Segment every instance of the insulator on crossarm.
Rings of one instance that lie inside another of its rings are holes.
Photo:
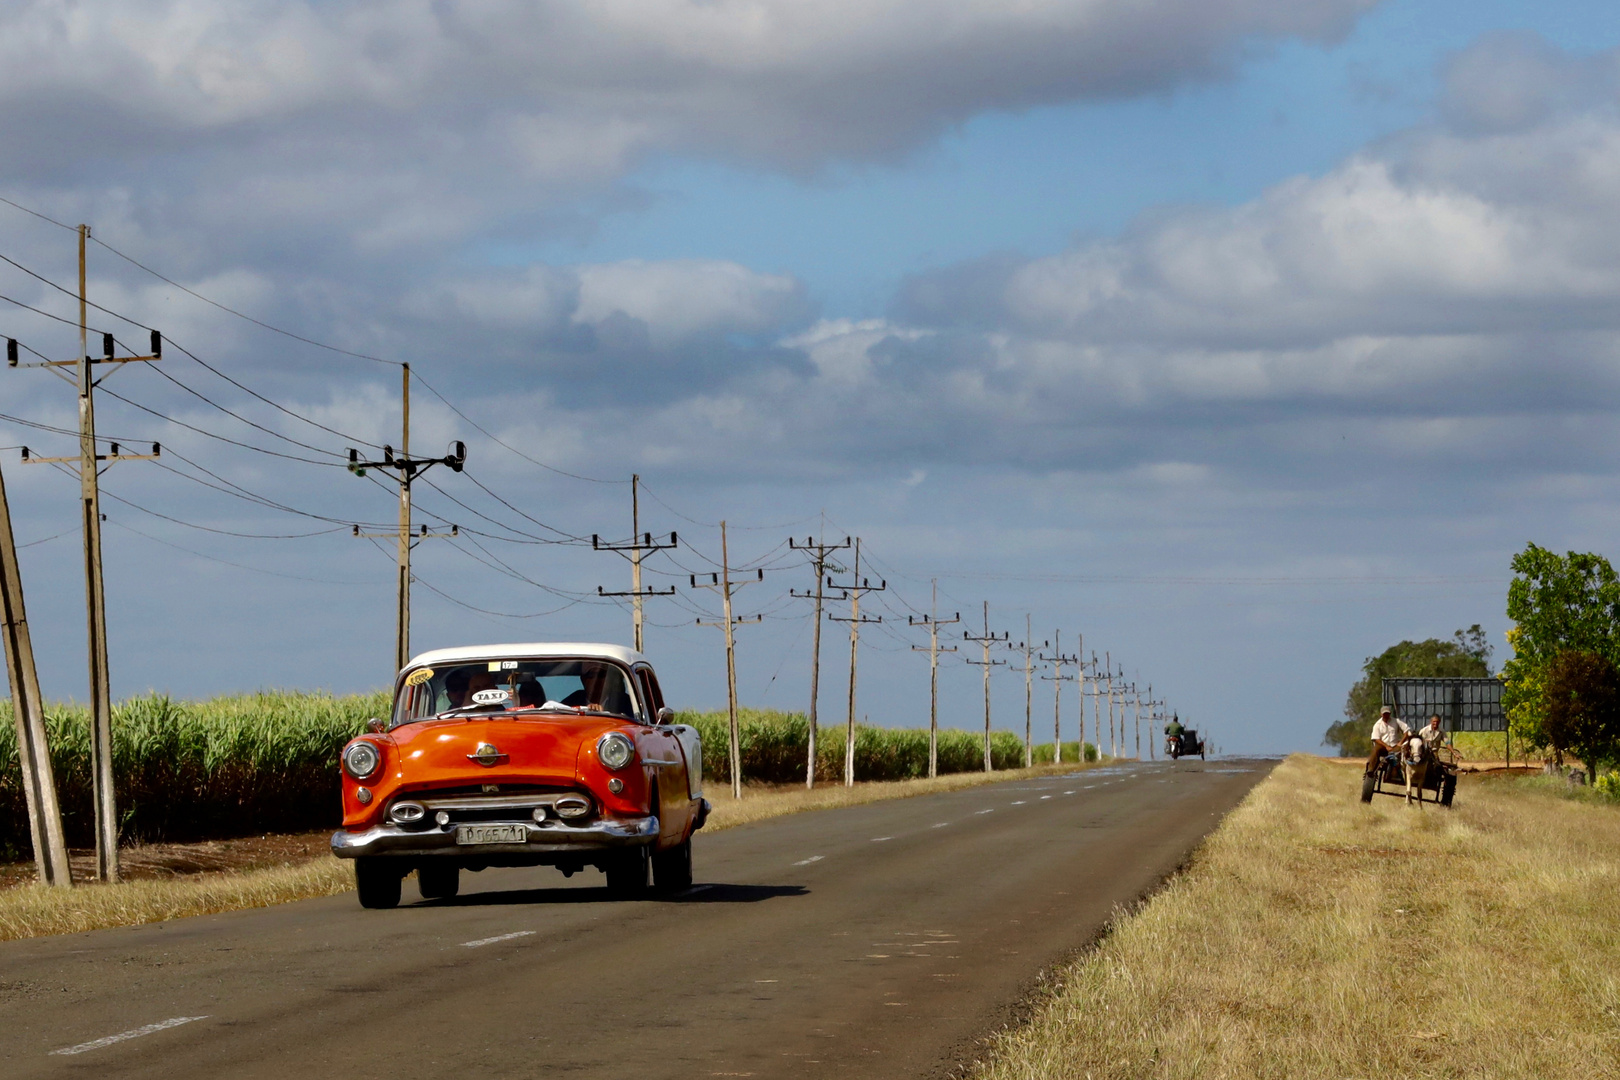
[[[113,333],[103,333],[103,349],[105,358],[110,359],[113,357],[115,348],[114,337]]]

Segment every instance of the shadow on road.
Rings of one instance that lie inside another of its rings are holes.
[[[648,893],[634,898],[620,897],[604,887],[578,888],[523,889],[469,894],[447,900],[425,901],[404,905],[410,907],[451,906],[505,906],[626,902],[653,902],[687,904],[720,903],[755,903],[780,897],[808,896],[809,890],[801,885],[762,885],[706,883],[675,894]]]

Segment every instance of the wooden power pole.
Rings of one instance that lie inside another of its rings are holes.
[[[740,800],[742,794],[740,748],[740,734],[737,698],[734,627],[744,622],[762,622],[762,615],[747,617],[733,617],[732,598],[736,589],[763,580],[763,569],[757,570],[757,579],[734,581],[730,573],[726,523],[723,519],[720,523],[722,550],[722,571],[718,574],[708,574],[712,581],[700,584],[694,575],[689,576],[692,588],[713,588],[721,592],[724,616],[720,622],[697,619],[697,625],[723,627],[726,652],[728,696],[729,738],[729,760],[733,797]]]
[[[1026,690],[1026,722],[1024,758],[1024,768],[1030,768],[1033,764],[1032,727],[1032,686],[1035,654],[1041,649],[1049,646],[1051,642],[1033,643],[1032,634],[1032,620],[1030,615],[1026,614],[1026,638],[1013,648],[1023,653]],[[1060,744],[1054,761],[1060,761]]]
[[[860,613],[860,599],[866,592],[877,592],[886,590],[886,580],[880,580],[880,585],[874,587],[860,573],[860,540],[857,536],[854,543],[854,565],[850,584],[845,586],[830,585],[843,591],[851,601],[851,615],[847,618],[833,616],[831,620],[850,623],[850,657],[847,723],[846,727],[844,779],[846,787],[852,787],[855,781],[855,730],[859,628],[864,623],[881,623],[882,618],[863,617]]]
[[[988,625],[988,601],[983,601],[984,628],[982,636],[973,636],[964,631],[964,640],[983,645],[984,659],[980,662],[968,658],[967,663],[983,667],[984,705],[983,765],[986,773],[993,772],[991,742],[991,710],[990,675],[993,667],[1007,664],[1005,660],[991,660],[990,655],[991,644],[1007,642],[1011,636],[1005,632],[999,635],[990,631]]]
[[[647,590],[642,588],[642,560],[645,553],[673,549],[678,546],[678,535],[672,530],[667,544],[655,542],[651,533],[641,533],[639,522],[639,474],[633,474],[631,479],[632,491],[632,531],[630,544],[603,544],[598,534],[592,534],[592,550],[627,553],[632,568],[632,584],[629,592],[608,592],[598,585],[598,595],[605,597],[629,597],[632,603],[633,650],[639,653],[643,651],[644,598],[650,596],[673,596],[677,590],[672,586],[665,590],[653,589]]]
[[[814,622],[809,706],[806,784],[807,789],[813,789],[818,758],[818,724],[819,668],[821,633],[826,595],[823,588],[828,582],[829,557],[831,553],[852,546],[848,536],[843,543],[827,545],[824,538],[818,543],[809,537],[801,547],[790,537],[788,543],[790,550],[804,550],[812,553],[810,564],[815,573],[815,591],[800,593],[790,589],[790,597],[814,599]],[[848,599],[843,594],[834,599]]]
[[[396,533],[368,533],[355,526],[352,533],[355,537],[396,539],[397,546],[396,627],[395,672],[402,670],[410,661],[411,617],[411,554],[414,547],[424,539],[459,535],[459,526],[452,525],[449,533],[434,533],[425,525],[419,531],[413,530],[411,489],[416,476],[435,464],[445,464],[458,473],[462,471],[466,460],[465,443],[454,441],[447,456],[432,458],[411,458],[410,452],[410,364],[402,364],[402,442],[400,455],[396,456],[391,447],[385,445],[383,459],[379,461],[361,461],[357,449],[349,449],[349,470],[359,477],[374,468],[393,472],[399,489],[399,523]]]
[[[13,707],[22,777],[30,823],[30,835],[40,882],[45,885],[71,887],[72,880],[43,714],[43,705],[27,620],[13,530],[3,480],[0,476],[0,614],[3,618],[4,651]]]
[[[1061,763],[1061,688],[1064,681],[1076,681],[1076,676],[1066,676],[1063,672],[1064,664],[1077,663],[1078,657],[1065,655],[1061,649],[1061,631],[1057,629],[1054,633],[1054,651],[1052,656],[1041,654],[1040,659],[1053,665],[1054,673],[1050,676],[1042,676],[1043,680],[1054,681],[1054,763]],[[1078,755],[1080,762],[1084,763],[1084,702],[1083,693],[1080,699],[1079,732],[1080,745]]]
[[[940,626],[951,625],[960,622],[960,613],[947,620],[940,620],[937,615],[937,578],[932,581],[931,613],[919,619],[912,617],[908,620],[911,625],[923,625],[929,629],[930,643],[926,650],[919,646],[912,646],[912,651],[927,651],[930,656],[930,699],[929,778],[937,777],[938,685],[938,659],[941,652],[957,652],[956,646],[940,647],[938,635]]]
[[[80,504],[86,586],[91,730],[91,763],[98,880],[111,882],[119,880],[117,812],[112,767],[111,707],[99,501],[99,473],[116,461],[157,459],[161,451],[155,442],[151,454],[120,454],[118,443],[110,443],[110,453],[99,453],[95,427],[93,391],[100,381],[93,374],[94,365],[158,361],[161,357],[161,335],[151,330],[151,355],[116,357],[114,335],[103,333],[103,358],[92,358],[88,352],[86,277],[86,247],[91,227],[81,224],[78,228],[79,351],[76,360],[19,364],[15,342],[7,339],[8,365],[15,367],[40,367],[50,369],[77,385],[80,454],[67,457],[33,457],[24,446],[21,457],[26,464],[59,462],[76,466],[81,480]],[[70,378],[57,369],[74,368],[76,377]]]

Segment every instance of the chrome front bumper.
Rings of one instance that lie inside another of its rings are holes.
[[[382,824],[361,832],[338,831],[331,837],[331,852],[340,859],[367,856],[454,856],[469,859],[494,855],[536,855],[579,852],[644,845],[655,841],[661,826],[656,816],[627,819],[603,819],[579,825],[567,825],[553,821],[542,824],[531,822],[499,822],[524,825],[528,840],[523,843],[461,845],[456,843],[456,825],[410,830],[391,824]]]

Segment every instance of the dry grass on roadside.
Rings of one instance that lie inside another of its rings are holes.
[[[980,1080],[1130,1077],[1520,1077],[1547,1080],[1620,1074],[1620,808],[1573,802],[1507,781],[1464,779],[1452,812],[1379,797],[1369,806],[1356,801],[1359,776],[1321,760],[1298,755],[1284,762],[1206,842],[1188,870],[1128,918],[1092,953],[1055,973],[1055,989],[1028,1024],[999,1036],[975,1074]]]
[[[354,887],[352,867],[327,854],[300,864],[242,872],[214,872],[186,879],[132,881],[111,885],[90,884],[62,890],[30,885],[0,891],[0,941],[162,921],[182,917],[264,906],[342,892]]]
[[[115,885],[82,885],[69,890],[30,885],[0,890],[0,941],[154,922],[189,916],[264,906],[344,892],[353,888],[353,870],[346,862],[324,855],[300,864],[242,872],[209,873],[181,879],[127,882]],[[993,773],[954,774],[932,779],[863,784],[850,788],[827,784],[809,792],[801,788],[747,790],[741,801],[731,799],[729,788],[710,787],[707,793],[714,807],[707,829],[716,831],[780,815],[960,789],[994,781],[1071,772],[1086,765],[1053,765]]]

